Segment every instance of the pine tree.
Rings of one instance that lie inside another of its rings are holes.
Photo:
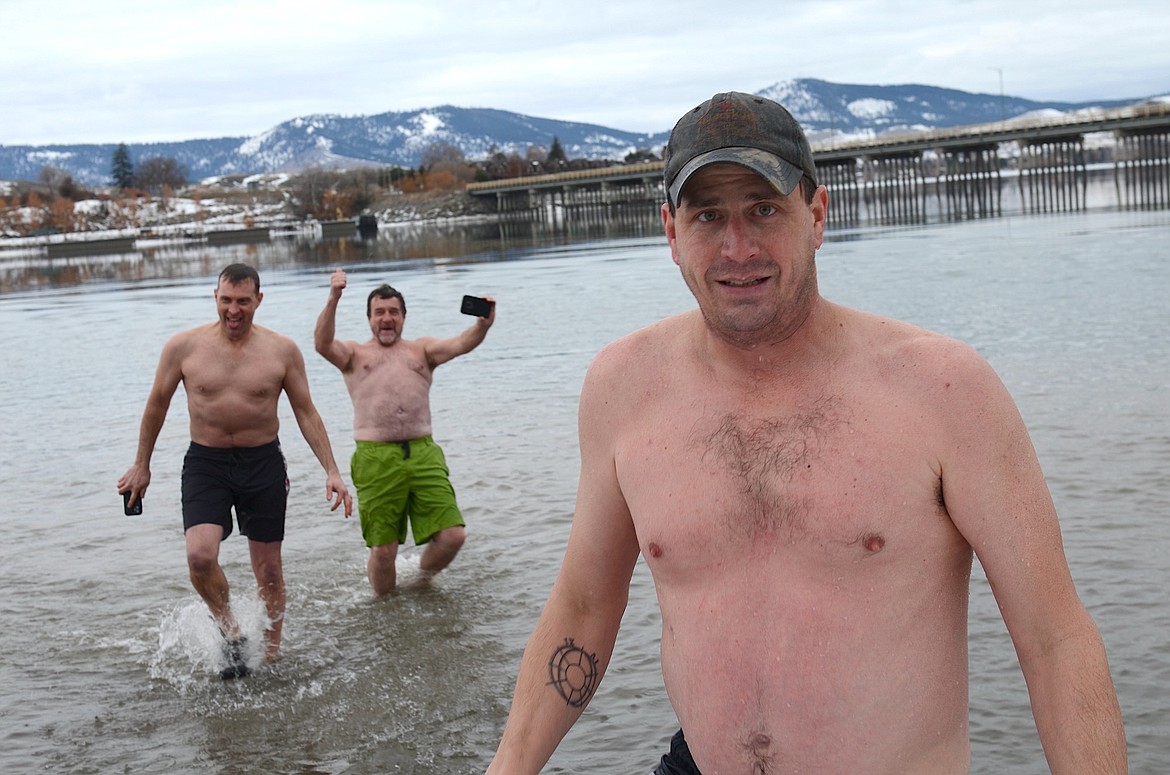
[[[563,148],[559,142],[558,138],[554,136],[552,142],[546,161],[549,166],[557,165],[562,166],[568,162]]]
[[[125,143],[121,143],[115,151],[112,158],[111,176],[115,185],[122,189],[132,187],[135,172],[128,148]]]

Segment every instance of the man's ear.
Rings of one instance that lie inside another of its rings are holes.
[[[809,206],[812,211],[814,222],[815,245],[818,249],[822,246],[825,230],[827,226],[828,198],[827,188],[821,184],[814,193],[812,201]]]
[[[674,215],[671,211],[668,203],[661,204],[661,215],[663,223],[665,235],[668,241],[670,248],[673,262],[678,266],[676,225]]]

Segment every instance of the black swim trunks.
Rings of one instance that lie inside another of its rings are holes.
[[[211,448],[192,442],[184,458],[181,485],[184,531],[196,524],[217,524],[222,527],[224,540],[230,535],[233,527],[231,510],[234,505],[241,534],[252,540],[269,543],[283,540],[289,484],[286,465],[278,439],[259,447],[247,448]]]
[[[669,753],[662,756],[659,765],[651,775],[701,775],[700,771],[695,764],[683,735],[681,728],[671,739]]]

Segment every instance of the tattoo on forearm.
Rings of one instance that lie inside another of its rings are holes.
[[[588,653],[576,644],[572,638],[566,638],[564,644],[556,649],[549,661],[550,682],[570,707],[583,707],[589,702],[599,682],[596,655]]]

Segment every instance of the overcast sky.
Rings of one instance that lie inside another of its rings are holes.
[[[0,0],[0,144],[150,142],[258,134],[290,118],[317,113],[365,115],[445,105],[494,108],[541,117],[592,123],[629,131],[666,131],[679,115],[719,90],[758,91],[778,82],[805,77],[852,84],[924,84],[990,94],[1005,94],[1038,100],[1080,101],[1170,94],[1170,4],[1164,0],[816,0],[729,0],[546,2],[539,0],[161,0]]]

